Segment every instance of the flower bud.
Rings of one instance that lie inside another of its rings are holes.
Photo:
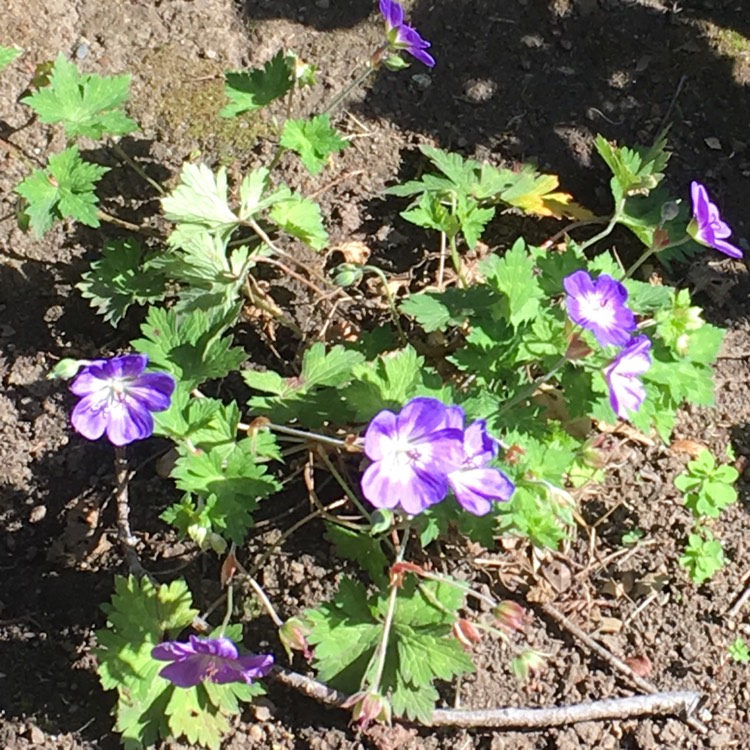
[[[361,266],[350,263],[346,263],[338,265],[334,270],[334,274],[333,281],[337,286],[344,287],[354,286],[360,282],[363,276],[363,271]]]
[[[279,629],[279,638],[291,662],[292,656],[292,651],[300,651],[303,655],[305,659],[309,661],[312,657],[307,638],[310,632],[310,627],[305,621],[297,617],[293,617],[284,622]]]
[[[48,380],[67,380],[75,376],[81,367],[90,363],[86,360],[78,360],[70,358],[63,358],[57,364],[47,376]]]
[[[675,201],[666,201],[661,208],[661,219],[660,224],[662,225],[676,218],[679,213],[679,204]]]
[[[581,449],[581,457],[585,465],[590,468],[599,469],[603,468],[606,463],[604,456],[600,448],[601,440],[601,436],[596,436],[585,441]]]
[[[592,349],[587,345],[579,334],[575,333],[571,336],[565,356],[570,361],[572,361],[585,358],[592,353]]]
[[[500,626],[507,631],[514,631],[523,632],[526,627],[526,612],[522,606],[516,602],[511,600],[503,600],[491,611]]]
[[[452,632],[455,638],[461,642],[465,649],[469,650],[477,643],[481,642],[481,635],[470,621],[463,619],[459,619],[452,625]]]
[[[521,683],[528,679],[529,675],[541,671],[545,666],[545,655],[529,649],[522,653],[511,662],[511,668],[515,676]]]
[[[341,706],[345,708],[353,708],[352,713],[353,719],[357,721],[362,728],[366,728],[372,722],[386,723],[390,724],[392,715],[390,703],[379,693],[371,692],[359,692],[349,697]]]

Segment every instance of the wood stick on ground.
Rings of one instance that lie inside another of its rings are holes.
[[[736,598],[733,604],[726,613],[726,618],[731,621],[735,619],[736,616],[750,598],[750,570],[741,579],[742,584],[745,584],[744,588]]]
[[[541,606],[544,612],[583,643],[586,647],[603,659],[615,669],[625,676],[636,686],[648,694],[658,694],[658,689],[650,682],[637,674],[624,662],[595,640],[568,618],[553,605],[548,603]],[[688,714],[685,720],[690,727],[703,734],[707,733],[708,729],[700,720]]]
[[[635,696],[548,708],[509,708],[476,710],[458,709],[438,709],[433,712],[432,726],[467,728],[542,728],[588,721],[611,719],[624,719],[637,716],[674,715],[691,714],[701,696],[695,691],[682,691]],[[311,678],[280,667],[274,667],[271,675],[277,682],[294,689],[326,705],[338,708],[350,697]]]

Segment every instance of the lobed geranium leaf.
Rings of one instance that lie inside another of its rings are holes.
[[[221,117],[236,117],[241,114],[254,111],[285,95],[294,85],[294,58],[280,50],[262,69],[252,69],[245,71],[225,72],[225,92],[230,101],[220,112]]]
[[[455,676],[472,672],[474,668],[470,658],[461,645],[451,634],[451,627],[464,603],[464,593],[456,587],[432,581],[418,583],[409,576],[398,593],[380,690],[383,694],[391,697],[395,714],[430,723],[438,694],[433,685],[436,679],[450,680]],[[312,625],[308,640],[314,648],[314,665],[321,679],[331,686],[349,692],[355,692],[372,677],[373,657],[381,639],[388,598],[383,592],[369,598],[362,585],[344,577],[333,600],[305,613],[305,619]]]
[[[56,219],[72,218],[88,226],[96,228],[100,226],[97,207],[98,201],[95,191],[96,185],[108,168],[84,161],[75,145],[50,157],[47,170],[37,169],[16,187],[15,191],[27,200],[27,205],[24,209],[29,218],[32,231],[37,237],[41,237],[53,224]]]
[[[190,240],[201,234],[212,233],[226,240],[239,223],[239,219],[229,206],[228,187],[226,169],[221,166],[215,174],[204,164],[184,163],[180,176],[180,184],[167,196],[161,199],[162,206],[166,218],[176,223],[176,227],[169,237],[170,245],[182,247]]]
[[[0,73],[17,58],[23,53],[23,49],[16,47],[5,47],[0,44]]]
[[[55,61],[49,80],[49,84],[21,100],[35,111],[42,123],[63,123],[68,139],[80,136],[98,139],[105,135],[126,135],[139,129],[137,123],[125,115],[122,107],[129,97],[130,75],[102,77],[97,75],[80,73],[75,64],[69,61],[61,52]]]
[[[166,278],[163,272],[154,261],[154,255],[144,251],[140,243],[134,239],[110,241],[104,245],[101,259],[91,263],[90,270],[82,274],[82,281],[76,285],[82,294],[105,320],[116,326],[125,316],[130,305],[145,305],[161,301],[166,293]]]
[[[294,151],[299,155],[302,162],[311,174],[316,175],[323,169],[331,155],[347,147],[348,143],[331,124],[329,114],[324,114],[309,119],[287,120],[279,143],[284,147]]]
[[[323,225],[321,211],[319,205],[314,201],[297,194],[293,194],[288,198],[281,199],[274,203],[270,211],[270,219],[283,231],[295,237],[316,250],[322,250],[328,244],[328,235]]]
[[[503,295],[500,305],[506,319],[516,328],[522,323],[533,319],[539,314],[540,300],[545,296],[536,277],[534,260],[526,249],[524,241],[520,238],[503,256],[491,255],[481,263],[481,269],[487,278],[488,284],[497,292]]]
[[[221,378],[238,368],[247,357],[243,349],[231,346],[231,336],[221,336],[227,325],[226,321],[236,319],[234,314],[227,315],[224,320],[216,321],[215,317],[201,310],[197,310],[186,316],[180,316],[177,311],[151,307],[141,330],[144,337],[131,342],[134,349],[148,355],[153,366],[171,372],[179,382],[187,388],[192,389],[211,379]]]

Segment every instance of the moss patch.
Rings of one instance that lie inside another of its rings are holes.
[[[224,118],[218,115],[227,101],[224,92],[223,72],[217,63],[209,60],[190,58],[176,45],[166,45],[147,52],[133,71],[134,75],[142,83],[134,94],[132,108],[137,120],[139,113],[147,113],[154,118],[155,128],[163,139],[185,154],[196,150],[213,155],[223,165],[245,157],[254,147],[259,137],[269,134],[270,127],[260,114],[250,114],[235,118]]]

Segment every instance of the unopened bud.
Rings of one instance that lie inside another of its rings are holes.
[[[666,201],[661,208],[661,225],[662,225],[678,217],[679,211],[679,204],[675,201]]]
[[[581,450],[581,457],[585,465],[590,468],[599,469],[603,468],[606,463],[604,456],[600,448],[601,436],[596,436],[585,441]]]
[[[66,358],[59,361],[57,364],[47,376],[47,379],[54,380],[67,380],[75,376],[81,367],[90,363],[86,360],[78,360],[70,358]]]
[[[390,704],[383,696],[378,693],[370,692],[359,692],[349,697],[341,706],[345,708],[353,708],[352,713],[353,719],[358,722],[362,728],[366,728],[371,722],[390,723],[392,714]]]
[[[523,632],[526,627],[526,612],[522,606],[516,602],[511,600],[503,600],[492,611],[500,626],[507,631],[514,631]]]
[[[360,282],[363,276],[363,271],[361,266],[350,263],[345,263],[335,267],[334,272],[333,281],[337,286],[344,287],[354,286]]]
[[[579,334],[575,333],[571,336],[565,356],[570,361],[572,361],[585,358],[591,354],[592,350],[585,342]]]
[[[511,661],[511,668],[515,676],[521,683],[528,679],[529,675],[540,671],[544,668],[546,663],[544,658],[544,654],[531,650],[527,650]]]
[[[481,635],[470,621],[463,619],[459,619],[452,625],[452,632],[455,638],[460,641],[463,646],[468,650],[481,641]]]
[[[303,655],[305,659],[309,661],[312,657],[307,638],[311,630],[308,624],[300,618],[293,617],[284,622],[279,629],[279,638],[285,650],[290,661],[292,660],[292,651],[300,651]]]

